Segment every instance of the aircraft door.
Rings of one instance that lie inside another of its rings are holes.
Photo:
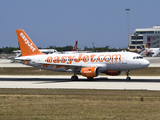
[[[122,64],[127,64],[127,54],[125,52],[122,56]]]

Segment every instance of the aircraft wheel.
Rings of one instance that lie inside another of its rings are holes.
[[[88,80],[93,80],[93,77],[87,77]]]
[[[73,81],[78,80],[78,76],[72,76],[71,79]]]
[[[127,77],[126,80],[131,80],[131,78],[129,77]]]

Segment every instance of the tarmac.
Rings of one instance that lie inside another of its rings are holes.
[[[6,76],[1,75],[0,78],[0,88],[36,88],[55,89],[97,89],[116,90],[147,90],[160,91],[160,77],[154,77],[150,76],[142,77],[131,76],[132,80],[128,81],[125,78],[127,77],[123,76],[109,76],[108,78],[103,76],[96,77],[94,80],[90,81],[85,78],[81,76],[80,76],[78,81],[71,81],[70,76]]]

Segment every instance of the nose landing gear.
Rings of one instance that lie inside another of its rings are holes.
[[[125,71],[127,76],[126,80],[131,80],[131,78],[129,76],[129,70]]]

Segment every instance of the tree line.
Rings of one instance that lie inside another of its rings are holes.
[[[112,51],[116,51],[127,50],[127,48],[120,49],[120,48],[117,49],[113,48],[109,48],[109,46],[103,47],[89,47],[85,46],[83,50],[78,49],[78,50],[83,51],[88,51],[101,52]],[[38,47],[40,49],[55,49],[60,52],[63,51],[72,51],[73,47],[74,46],[70,46],[66,45],[68,46],[63,47],[49,46],[48,48],[44,48]],[[0,49],[0,53],[10,54],[13,53],[14,50],[20,50],[20,48],[18,47],[3,47],[1,48]]]
[[[13,53],[14,50],[19,50],[19,47],[15,48],[17,47],[3,47],[1,48],[0,49],[0,53],[4,53],[8,54]]]

